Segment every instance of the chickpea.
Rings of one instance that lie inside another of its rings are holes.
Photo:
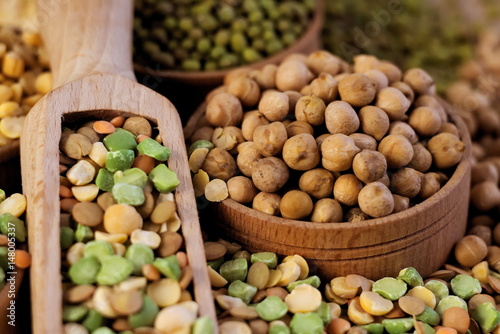
[[[418,195],[421,189],[422,181],[424,174],[415,170],[411,168],[402,168],[392,175],[391,182],[391,187],[394,191],[394,193],[405,197],[412,198]]]
[[[290,138],[294,136],[302,133],[306,133],[312,135],[314,135],[314,130],[310,124],[304,121],[295,121],[286,125],[286,129],[288,138]]]
[[[322,125],[325,121],[325,111],[326,107],[325,103],[322,99],[312,93],[311,95],[302,96],[297,102],[295,109],[295,116],[298,121],[303,121],[315,126]]]
[[[241,67],[243,68],[237,68],[230,71],[225,75],[224,80],[223,82],[224,86],[229,86],[231,82],[241,77],[248,77],[251,71],[249,68]]]
[[[329,198],[323,198],[318,201],[314,204],[311,219],[312,222],[318,222],[322,223],[331,222],[341,222],[343,218],[343,211],[341,206],[336,200]]]
[[[244,176],[237,176],[228,180],[227,185],[229,197],[237,202],[242,203],[249,203],[253,201],[258,192],[257,188],[256,188],[252,182],[252,180]]]
[[[323,72],[327,73],[333,76],[337,74],[340,70],[340,59],[334,55],[327,51],[322,50],[318,50],[309,54],[307,58],[306,63],[309,68],[316,76]]]
[[[267,157],[257,161],[254,165],[252,173],[252,180],[254,184],[260,191],[269,192],[275,192],[282,188],[289,179],[289,170],[286,164],[281,159],[274,157]]]
[[[402,80],[409,85],[416,93],[421,95],[426,94],[435,94],[435,87],[434,82],[432,78],[428,73],[423,70],[419,68],[414,68],[406,71]]]
[[[227,92],[237,97],[240,101],[243,106],[247,107],[251,107],[256,106],[258,102],[260,97],[260,88],[256,81],[248,77],[242,76],[231,81],[227,88]]]
[[[489,161],[482,161],[472,165],[471,172],[471,183],[472,185],[486,181],[491,181],[495,183],[499,183],[499,175],[498,171],[493,163]]]
[[[375,67],[375,69],[380,71],[385,74],[388,80],[389,84],[392,84],[401,80],[402,76],[402,73],[400,69],[395,65],[389,62],[383,61],[381,61],[378,66]]]
[[[348,103],[341,101],[334,101],[327,106],[325,112],[325,120],[326,126],[329,132],[333,134],[340,134],[349,135],[357,131],[360,125],[360,121],[356,112]]]
[[[391,87],[395,88],[402,92],[405,97],[407,98],[411,105],[412,102],[413,103],[415,96],[415,94],[411,87],[405,83],[401,81],[397,81],[392,84]]]
[[[386,157],[388,168],[399,168],[407,165],[412,159],[414,154],[412,145],[407,138],[400,135],[388,135],[379,143],[378,150],[380,152]]]
[[[289,113],[289,100],[288,96],[284,93],[272,90],[268,90],[263,93],[261,99],[258,105],[258,109],[270,122],[279,121],[283,120]]]
[[[371,55],[359,54],[361,55],[357,55],[353,58],[354,66],[354,72],[357,73],[363,73],[367,71],[375,68],[380,64],[380,60],[376,57],[372,55]]]
[[[360,207],[362,211],[370,216],[377,218],[386,216],[392,213],[394,209],[394,200],[390,191],[386,186],[379,182],[373,182],[368,184],[363,187],[359,193],[358,198],[358,202]]]
[[[240,128],[232,126],[228,126],[223,128],[219,127],[214,130],[211,141],[216,147],[224,149],[232,153],[236,153],[236,148],[240,143],[244,142],[244,138],[242,134],[242,130]]]
[[[423,175],[421,182],[421,188],[419,193],[419,197],[425,200],[433,195],[441,189],[441,184],[440,180],[441,180],[440,176],[436,173],[431,172]]]
[[[276,85],[279,90],[282,91],[292,90],[299,91],[305,86],[312,80],[313,76],[304,62],[297,59],[289,59],[282,62],[278,67],[276,78]]]
[[[406,210],[410,207],[410,199],[406,197],[395,194],[392,194],[394,202],[394,208],[392,213],[395,213],[400,212]]]
[[[208,153],[202,166],[202,169],[212,178],[217,178],[226,181],[230,178],[234,176],[236,172],[236,163],[233,157],[226,150],[219,148],[214,148]]]
[[[210,141],[212,137],[214,130],[212,127],[206,126],[204,127],[198,128],[197,130],[192,133],[190,140],[192,144],[196,141],[201,140],[205,140]]]
[[[348,136],[353,139],[356,146],[361,149],[364,150],[364,149],[369,150],[376,150],[378,144],[375,138],[367,134],[361,133],[354,133]]]
[[[383,183],[386,187],[390,187],[390,179],[388,174],[386,172],[381,178],[376,181]]]
[[[277,216],[279,213],[279,209],[281,198],[279,195],[274,193],[260,192],[255,196],[252,204],[252,208],[256,210],[270,215]]]
[[[235,126],[239,125],[242,119],[243,115],[243,111],[242,106],[238,98],[231,94],[227,93],[219,93],[213,97],[207,105],[206,112],[206,116],[211,125],[220,127],[231,126]]]
[[[205,99],[205,102],[208,103],[211,101],[214,96],[220,93],[227,93],[227,86],[223,85],[220,86],[215,88],[210,91],[207,95]]]
[[[455,124],[448,122],[444,122],[443,124],[442,122],[440,129],[439,128],[439,133],[444,133],[442,132],[450,133],[458,137],[459,137],[459,131]]]
[[[433,109],[429,107],[416,107],[411,113],[408,120],[408,124],[415,130],[418,135],[425,136],[431,136],[437,133],[441,126],[441,119],[438,113]]]
[[[353,158],[360,150],[354,143],[354,139],[342,134],[335,134],[326,138],[321,145],[322,161],[323,167],[328,170],[336,172],[344,171],[350,169],[352,165]]]
[[[361,108],[358,114],[361,125],[362,131],[366,134],[373,136],[377,140],[381,140],[385,135],[389,129],[390,121],[388,115],[381,109],[377,107],[373,106],[366,106]]]
[[[308,216],[312,211],[313,207],[313,203],[309,195],[303,191],[297,190],[291,190],[286,193],[283,196],[280,203],[280,212],[282,217],[290,219],[302,219]]]
[[[258,161],[263,157],[255,147],[249,147],[239,152],[236,159],[236,163],[240,171],[246,176],[251,177],[253,172],[254,165]]]
[[[389,82],[388,79],[384,73],[376,69],[372,69],[365,72],[364,73],[371,81],[376,90],[377,91],[388,86]]]
[[[370,219],[370,216],[369,216],[365,213],[358,207],[354,207],[354,208],[349,209],[347,213],[344,216],[344,221],[349,222],[358,222]]]
[[[337,178],[334,184],[333,192],[334,198],[340,203],[347,206],[353,206],[358,204],[358,197],[359,193],[363,187],[361,181],[353,174],[344,174]]]
[[[401,91],[393,87],[387,87],[382,89],[378,92],[375,105],[385,111],[389,117],[390,120],[393,121],[401,120],[409,108],[410,106],[410,101],[405,97]]]
[[[422,95],[418,97],[418,99],[414,102],[415,107],[421,107],[423,106],[430,107],[435,110],[439,116],[442,123],[447,121],[447,115],[445,110],[443,106],[439,100],[433,95]]]
[[[269,122],[263,114],[256,110],[252,111],[244,113],[243,120],[241,126],[242,133],[244,138],[249,141],[253,141],[253,134],[255,129],[260,126],[269,124]]]
[[[299,92],[295,91],[285,91],[284,93],[288,96],[289,100],[289,110],[291,111],[295,110],[298,100],[304,95]]]
[[[420,143],[416,143],[418,144],[413,145],[413,149],[414,153],[413,157],[408,166],[420,172],[424,173],[428,171],[432,164],[432,154]]]
[[[408,123],[400,121],[395,121],[390,124],[390,125],[388,133],[390,135],[400,135],[405,137],[409,140],[411,144],[417,144],[419,140],[419,138],[415,131]]]
[[[336,99],[338,95],[338,83],[330,74],[326,73],[321,73],[318,77],[311,82],[310,86],[312,94],[313,94],[322,99],[325,103],[329,103]]]
[[[254,131],[254,143],[256,148],[262,155],[267,157],[272,156],[279,154],[282,150],[284,144],[288,137],[285,126],[280,122],[274,122],[268,125],[264,125],[257,127]]]
[[[500,126],[500,116],[496,110],[490,107],[483,107],[476,110],[475,114],[479,124],[479,128],[485,132],[490,133],[498,133]]]
[[[331,172],[326,170],[322,168],[317,168],[304,172],[299,179],[299,188],[311,196],[317,199],[320,199],[328,197],[332,195],[334,182],[334,176]]]
[[[431,154],[433,158],[434,163],[438,168],[443,169],[449,168],[457,164],[461,160],[465,146],[460,140],[460,139],[453,135],[448,133],[441,133],[432,137],[428,142],[427,147]]]
[[[354,173],[358,179],[366,183],[374,182],[381,178],[386,174],[387,168],[387,163],[385,158],[383,154],[379,152],[370,150],[363,150],[354,157],[352,166]]]
[[[313,136],[309,134],[304,133],[291,137],[284,143],[282,155],[285,162],[291,169],[305,171],[313,168],[320,162],[320,154],[315,140]]]
[[[319,149],[321,149],[321,146],[324,140],[330,136],[332,135],[328,133],[326,133],[321,135],[316,138],[316,142],[318,146]]]
[[[250,73],[250,77],[254,79],[260,87],[260,88],[264,90],[269,89],[274,89],[276,86],[276,77],[278,66],[274,64],[266,64],[262,69],[253,71]]]
[[[376,93],[376,89],[369,78],[365,74],[356,73],[355,74],[351,74],[342,79],[339,83],[338,88],[341,99],[354,107],[362,107],[372,102],[375,97]]]

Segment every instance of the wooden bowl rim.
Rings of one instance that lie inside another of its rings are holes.
[[[424,211],[431,210],[437,205],[439,205],[440,199],[444,198],[450,195],[455,187],[470,173],[470,147],[471,145],[470,136],[466,127],[460,117],[447,102],[439,98],[453,122],[457,125],[462,142],[465,144],[465,150],[460,161],[453,174],[443,187],[434,195],[418,204],[406,210],[380,218],[375,218],[358,222],[340,222],[318,223],[300,220],[295,220],[269,215],[255,210],[228,198],[217,204],[229,210],[238,211],[243,215],[281,227],[307,229],[315,233],[335,230],[340,231],[363,229],[373,229],[385,224],[403,224],[407,221],[407,217]],[[224,221],[224,224],[231,225]]]
[[[325,0],[316,0],[314,13],[309,25],[300,38],[287,48],[272,56],[248,65],[244,65],[222,70],[190,72],[178,70],[153,70],[143,65],[134,62],[134,71],[143,74],[147,74],[193,84],[199,84],[200,81],[204,82],[211,80],[222,80],[225,75],[233,70],[243,68],[255,69],[260,68],[268,64],[274,64],[278,63],[290,54],[300,52],[317,34],[323,25],[325,5]]]

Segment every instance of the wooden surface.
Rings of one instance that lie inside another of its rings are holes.
[[[444,264],[453,246],[465,233],[469,200],[470,174],[470,138],[461,120],[457,114],[448,109],[452,118],[459,128],[462,139],[466,145],[466,150],[454,174],[440,191],[422,203],[402,212],[381,218],[353,223],[327,223],[323,224],[292,220],[271,216],[257,211],[229,199],[215,205],[215,214],[218,218],[219,226],[225,234],[241,243],[250,251],[269,251],[284,255],[300,254],[316,266],[318,273],[324,277],[332,277],[355,273],[361,274],[374,279],[389,275],[397,275],[400,269],[410,266],[416,267],[423,276],[428,275]]]
[[[59,181],[58,158],[62,119],[73,120],[95,117],[110,118],[116,115],[140,115],[156,122],[165,145],[173,149],[168,166],[177,173],[181,183],[176,192],[176,203],[182,223],[182,230],[190,263],[194,271],[194,295],[200,306],[200,314],[210,316],[215,320],[215,311],[206,266],[196,207],[180,120],[175,108],[167,99],[132,80],[131,41],[132,0],[70,0],[65,2],[40,0],[39,6],[51,6],[53,20],[45,20],[46,26],[41,26],[51,57],[51,65],[58,88],[47,95],[33,108],[27,117],[21,140],[21,161],[24,191],[28,199],[27,223],[29,235],[29,245],[33,258],[31,277],[33,333],[62,333],[59,228],[59,202],[58,193]]]

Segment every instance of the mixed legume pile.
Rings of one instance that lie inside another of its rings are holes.
[[[291,0],[281,1],[269,0],[261,1],[251,0],[235,1],[231,0],[223,1],[205,0],[201,1],[181,0],[172,1],[158,0],[153,1],[135,0],[136,16],[134,22],[135,51],[134,56],[135,61],[143,65],[158,64],[157,69],[181,69],[187,71],[207,71],[229,68],[244,64],[252,63],[276,53],[295,42],[304,32],[310,20],[314,6],[314,0]]]
[[[36,33],[24,32],[10,27],[2,26],[0,30],[0,62],[1,66],[0,79],[0,146],[5,146],[20,137],[25,116],[31,108],[42,96],[50,91],[52,86],[52,77],[48,69],[47,57],[43,48],[40,36]]]
[[[207,97],[206,111],[190,138],[190,162],[196,194],[203,195],[210,201],[221,201],[228,197],[240,203],[249,204],[258,211],[293,219],[305,219],[317,222],[334,222],[362,220],[402,211],[436,193],[451,175],[464,150],[457,128],[449,119],[435,92],[434,81],[423,69],[415,68],[403,72],[393,64],[368,55],[356,56],[353,67],[327,51],[317,51],[308,56],[292,55],[279,65],[268,65],[260,70],[238,69],[226,76],[224,84]]]
[[[198,318],[198,304],[193,301],[190,289],[193,273],[183,248],[184,240],[180,232],[181,222],[176,210],[173,191],[179,184],[176,174],[166,166],[171,150],[163,146],[155,129],[146,118],[117,116],[109,121],[103,120],[90,121],[79,127],[69,123],[62,133],[60,144],[61,153],[60,158],[61,183],[60,187],[62,267],[64,296],[63,319],[67,333],[107,333],[122,332],[149,333],[155,330],[165,333],[210,333],[212,324],[208,318]]]

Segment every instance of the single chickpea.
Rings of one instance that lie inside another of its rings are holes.
[[[224,86],[229,86],[231,82],[241,77],[248,77],[251,71],[249,68],[248,68],[242,67],[244,68],[237,68],[230,71],[224,76],[224,80],[223,82]]]
[[[242,203],[249,203],[253,201],[258,192],[257,188],[256,188],[252,182],[252,180],[244,176],[237,176],[228,180],[227,185],[229,197],[237,202]]]
[[[313,207],[313,203],[309,195],[303,191],[297,190],[291,190],[284,194],[281,200],[280,205],[280,213],[283,218],[294,219],[302,219],[308,216],[312,211]]]
[[[359,110],[358,114],[361,125],[361,128],[364,133],[373,136],[377,140],[381,140],[386,134],[389,129],[390,121],[388,115],[381,109],[377,107],[373,106],[365,106]]]
[[[419,140],[419,138],[415,131],[408,123],[400,121],[395,121],[390,124],[390,125],[388,133],[390,135],[400,135],[405,137],[409,140],[411,144],[417,144]]]
[[[252,111],[244,113],[243,120],[241,126],[242,133],[244,138],[248,141],[253,141],[253,134],[255,129],[260,126],[269,124],[269,122],[263,114],[256,110]]]
[[[358,197],[359,193],[363,187],[361,181],[353,174],[344,174],[337,178],[334,184],[333,190],[333,194],[334,198],[340,203],[347,206],[353,206],[358,204]]]
[[[414,153],[413,157],[408,166],[418,171],[423,173],[427,172],[430,168],[432,164],[432,156],[430,152],[420,143],[416,143],[418,144],[413,145],[413,149]]]
[[[364,150],[377,150],[377,146],[378,146],[377,140],[373,137],[367,134],[361,133],[354,133],[348,136],[353,139],[356,146],[361,149]]]
[[[255,196],[252,204],[252,208],[256,210],[270,215],[277,216],[279,213],[279,209],[281,198],[278,194],[272,193],[260,192]]]
[[[376,91],[378,91],[388,86],[389,82],[387,77],[384,73],[379,70],[375,69],[371,69],[363,73],[367,76],[368,76],[372,83],[376,89]]]
[[[422,178],[421,184],[421,188],[419,193],[419,197],[425,200],[433,195],[441,189],[441,179],[439,175],[437,173],[429,172],[430,173],[425,173]]]
[[[387,87],[382,89],[378,92],[376,100],[375,105],[385,111],[389,117],[390,120],[393,121],[401,120],[410,107],[410,102],[399,89],[392,87]]]
[[[397,89],[402,92],[405,97],[407,98],[410,103],[410,104],[414,102],[415,94],[411,87],[405,83],[401,81],[399,81],[392,83],[391,86],[389,86]]]
[[[406,210],[410,207],[410,199],[406,197],[395,194],[392,194],[394,202],[394,208],[392,213],[395,213],[400,212]]]
[[[476,117],[477,121],[478,119],[479,128],[485,132],[490,133],[498,133],[500,126],[500,116],[496,110],[490,107],[482,107],[475,111]]]
[[[330,133],[335,134],[339,133],[349,135],[357,131],[360,125],[360,121],[356,112],[348,103],[341,101],[334,101],[327,106],[325,112],[325,123],[327,128]]]
[[[434,81],[430,75],[422,69],[418,68],[414,68],[406,71],[402,80],[409,85],[416,93],[420,95],[427,94],[435,94],[435,86]]]
[[[461,160],[463,153],[465,149],[465,145],[460,140],[460,139],[453,135],[448,133],[441,133],[432,137],[427,143],[427,147],[431,154],[433,158],[433,162],[438,168],[443,169],[449,168],[457,164]]]
[[[363,150],[354,157],[352,166],[354,173],[358,179],[365,183],[368,183],[376,181],[381,178],[386,174],[387,168],[387,163],[385,158],[383,154],[377,151],[367,150]]]
[[[254,165],[252,173],[252,180],[254,184],[260,191],[269,192],[275,192],[282,188],[289,179],[289,170],[286,164],[281,159],[274,157],[267,157],[257,161]]]
[[[212,137],[214,130],[212,127],[206,126],[204,127],[198,128],[197,130],[193,132],[190,139],[191,143],[193,143],[199,140],[205,140],[210,141]]]
[[[459,131],[456,125],[452,123],[448,122],[444,122],[443,124],[442,122],[440,129],[439,128],[439,133],[444,133],[444,132],[453,134],[454,135],[458,137],[459,137]]]
[[[399,168],[407,165],[412,159],[414,154],[412,145],[405,136],[397,135],[388,135],[382,139],[378,147],[378,151],[382,153],[386,157],[388,168]]]
[[[260,154],[258,150],[254,147],[249,147],[239,152],[236,159],[236,163],[239,170],[246,176],[250,177],[252,176],[254,165],[258,161],[265,156]]]
[[[299,188],[303,191],[307,193],[311,196],[317,199],[320,199],[328,197],[332,195],[334,182],[335,180],[334,175],[329,171],[322,168],[316,168],[305,172],[300,176],[299,181]]]
[[[253,135],[255,147],[262,155],[267,157],[276,155],[281,153],[284,144],[288,137],[285,126],[280,122],[274,122],[267,125],[262,125],[256,128]]]
[[[390,178],[388,174],[386,172],[381,178],[376,181],[383,183],[386,187],[390,187]]]
[[[224,149],[232,153],[237,153],[237,146],[245,141],[240,128],[233,126],[228,126],[223,128],[219,127],[214,130],[211,141],[216,147]]]
[[[286,129],[288,138],[290,138],[294,136],[302,133],[306,133],[312,135],[314,135],[314,130],[312,126],[308,123],[304,121],[294,121],[286,125]]]
[[[347,170],[352,167],[352,162],[354,157],[360,150],[354,143],[354,139],[342,134],[335,134],[326,138],[321,145],[322,163],[325,169],[335,172],[339,172]]]
[[[241,122],[243,115],[243,111],[242,106],[238,98],[231,94],[227,93],[219,93],[213,97],[207,105],[206,114],[207,119],[212,126],[217,126],[221,127],[228,126],[238,126]]]
[[[364,186],[359,193],[358,198],[359,207],[360,207],[362,211],[370,216],[377,218],[386,216],[392,213],[394,208],[394,200],[391,192],[386,186],[379,182],[373,182]]]
[[[214,148],[208,153],[202,166],[202,169],[212,178],[217,178],[226,181],[230,178],[234,176],[236,172],[236,163],[233,157],[226,150],[219,148]]]
[[[337,74],[340,70],[340,59],[334,55],[327,51],[323,50],[319,50],[309,54],[307,58],[306,63],[309,68],[317,77],[320,73],[324,72],[329,74],[333,76]]]
[[[432,107],[416,107],[411,113],[408,120],[408,124],[415,130],[418,135],[425,136],[431,136],[437,133],[441,126],[441,119],[438,113]]]
[[[333,222],[342,222],[343,218],[343,211],[341,206],[336,200],[329,198],[323,198],[318,201],[314,204],[311,219],[312,222],[318,222],[322,223]]]
[[[424,174],[419,172],[412,168],[402,168],[392,175],[391,182],[391,188],[393,189],[394,193],[405,197],[412,198],[418,195],[421,189],[422,181]]]
[[[205,102],[208,103],[211,101],[214,96],[220,93],[227,93],[227,86],[222,85],[220,86],[215,88],[208,93],[205,99]]]
[[[290,90],[299,91],[305,86],[313,79],[313,75],[308,68],[304,62],[296,59],[289,59],[282,62],[278,67],[276,78],[276,84],[277,88],[281,91],[285,91]]]
[[[389,62],[383,61],[381,61],[378,66],[375,67],[375,69],[380,71],[385,74],[388,79],[389,84],[392,84],[401,80],[402,76],[402,73],[400,69],[395,65]]]
[[[370,219],[370,216],[365,213],[358,207],[353,207],[347,211],[344,216],[344,221],[347,222],[358,222]]]
[[[330,136],[332,135],[328,133],[326,133],[321,135],[317,137],[316,138],[316,142],[319,149],[321,149],[321,146],[324,140]]]
[[[289,100],[289,110],[291,111],[295,110],[298,100],[304,95],[299,92],[295,91],[285,91],[284,93],[288,96]]]
[[[312,94],[316,95],[326,103],[330,103],[336,99],[338,95],[338,82],[330,74],[326,73],[321,73],[317,78],[312,81],[310,85]]]
[[[263,91],[261,99],[258,105],[258,109],[270,122],[279,121],[283,120],[289,113],[289,100],[288,96],[284,93],[272,90],[268,90],[264,92]]]
[[[255,80],[262,90],[272,89],[276,88],[276,75],[278,66],[274,64],[268,64],[261,68],[263,69],[252,71],[249,76]]]
[[[353,58],[354,66],[354,72],[357,73],[363,73],[367,71],[375,68],[380,64],[380,60],[376,57],[372,55],[371,55],[359,54],[361,55],[357,55]]]
[[[287,140],[283,146],[282,155],[285,162],[291,169],[303,171],[312,169],[320,162],[320,154],[315,140],[313,136],[309,134],[304,133],[292,137]]]
[[[298,121],[303,121],[308,123],[314,126],[322,125],[325,121],[325,111],[326,107],[325,103],[322,99],[312,93],[311,95],[302,96],[297,102],[295,109],[295,116]]]
[[[415,107],[421,107],[423,106],[430,107],[435,110],[438,114],[440,118],[441,122],[447,122],[448,117],[447,116],[446,112],[441,102],[433,95],[420,95],[416,100],[414,104]]]
[[[369,77],[363,74],[356,73],[355,74],[351,74],[342,79],[338,84],[338,88],[341,99],[355,107],[362,107],[372,102],[375,97],[376,93],[376,89],[372,83]]]
[[[256,81],[248,77],[242,76],[231,81],[227,88],[227,92],[237,97],[240,101],[243,106],[247,107],[251,107],[256,106],[259,101],[260,95],[260,88]]]

